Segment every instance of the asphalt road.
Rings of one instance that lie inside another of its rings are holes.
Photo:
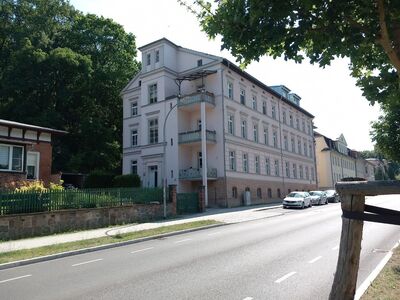
[[[341,216],[340,204],[331,204],[303,210],[291,210],[277,209],[282,215],[159,239],[121,247],[0,271],[0,299],[218,299],[327,299],[330,291],[336,266],[341,226]],[[400,237],[400,226],[366,223],[364,227],[363,247],[359,275],[359,284],[366,278]],[[400,201],[392,196],[386,197],[380,196],[368,201],[374,204],[400,210]],[[263,210],[254,213],[264,214]]]

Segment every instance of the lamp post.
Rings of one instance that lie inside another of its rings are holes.
[[[166,144],[167,146],[166,137],[166,124],[169,116],[172,111],[178,104],[180,100],[180,94],[178,94],[178,99],[176,104],[170,108],[164,120],[163,129],[163,171],[164,175],[163,182],[163,216],[165,220],[167,216],[166,192],[167,186],[167,179],[166,160]]]

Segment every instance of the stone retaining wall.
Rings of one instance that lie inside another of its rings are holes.
[[[9,240],[58,233],[67,231],[98,228],[127,223],[142,222],[163,218],[163,204],[136,204],[119,207],[81,209],[71,210],[73,209],[48,212],[12,215],[0,216],[0,239],[5,240]],[[176,215],[176,202],[168,203],[167,210],[168,217]]]

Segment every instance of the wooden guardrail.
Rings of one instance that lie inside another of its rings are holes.
[[[336,189],[341,198],[341,207],[343,212],[342,221],[342,226],[339,255],[334,280],[329,298],[331,300],[349,300],[354,299],[358,273],[364,220],[385,223],[396,224],[400,224],[400,213],[396,211],[365,205],[365,196],[371,196],[393,194],[400,194],[400,181],[374,181],[370,182],[364,181],[351,181],[349,182],[340,182],[336,184]]]

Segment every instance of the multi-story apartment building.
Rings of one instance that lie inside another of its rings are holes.
[[[316,146],[316,152],[317,170],[318,184],[320,189],[327,189],[334,188],[335,184],[343,178],[349,177],[353,177],[363,178],[370,181],[374,180],[373,166],[367,160],[363,159],[357,151],[352,150],[347,147],[347,143],[342,133],[337,140],[333,140],[314,131]]]
[[[252,203],[263,203],[281,198],[292,190],[308,190],[316,188],[316,170],[313,128],[313,115],[300,107],[300,98],[284,86],[269,87],[224,58],[199,52],[178,46],[166,39],[161,39],[139,48],[142,53],[142,69],[122,91],[123,103],[123,173],[138,173],[144,186],[161,186],[164,179],[167,184],[176,184],[179,192],[198,191],[202,184],[206,189],[206,204],[210,206],[237,206],[243,204],[243,193],[248,190]]]

